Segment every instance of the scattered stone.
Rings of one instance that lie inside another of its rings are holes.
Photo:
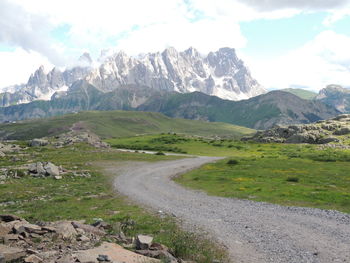
[[[7,155],[1,151],[0,152],[0,157],[5,157]]]
[[[136,247],[138,250],[142,250],[149,249],[153,241],[153,237],[145,235],[137,235],[136,240]]]
[[[97,260],[100,262],[111,262],[108,256],[109,255],[98,255]]]

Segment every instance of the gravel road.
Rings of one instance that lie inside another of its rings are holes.
[[[209,196],[202,192],[183,188],[171,180],[171,178],[207,163],[220,159],[213,157],[197,157],[177,160],[148,163],[131,163],[123,167],[108,166],[107,170],[111,173],[118,175],[115,180],[115,189],[133,200],[145,206],[172,214],[182,219],[185,224],[195,230],[202,229],[206,231],[227,247],[234,262],[254,263],[275,262],[292,263],[315,262],[350,262],[350,215],[334,211],[307,208],[285,207],[266,203],[235,199]]]

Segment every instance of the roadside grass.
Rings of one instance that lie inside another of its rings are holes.
[[[111,145],[124,148],[143,149],[144,146],[176,148],[189,154],[213,156],[225,156],[229,158],[211,164],[207,164],[176,179],[177,182],[187,187],[203,190],[212,195],[240,198],[273,203],[290,206],[303,206],[337,210],[350,213],[350,150],[344,150],[328,148],[322,149],[317,145],[269,144],[236,141],[227,139],[217,140],[169,134],[159,134],[161,135],[141,136],[108,140]]]
[[[76,177],[72,175],[65,175],[60,181],[52,178],[35,178],[27,176],[19,179],[10,179],[0,186],[0,213],[5,214],[9,213],[18,215],[32,222],[43,221],[50,221],[70,219],[79,220],[85,220],[90,223],[99,218],[111,223],[123,226],[123,230],[127,235],[150,234],[154,236],[156,241],[166,245],[175,251],[177,256],[187,260],[193,260],[199,262],[211,262],[215,260],[226,261],[226,254],[222,249],[212,244],[207,238],[180,230],[172,217],[166,217],[162,218],[132,203],[115,193],[112,188],[112,178],[102,173],[101,169],[96,166],[95,162],[111,161],[115,162],[132,161],[155,161],[173,159],[179,157],[169,156],[119,152],[112,150],[100,150],[84,144],[55,149],[50,146],[30,148],[23,151],[24,155],[14,154],[19,160],[14,163],[11,156],[0,159],[0,168],[15,164],[19,166],[23,164],[39,161],[50,161],[67,169],[74,170],[88,170],[92,177]]]

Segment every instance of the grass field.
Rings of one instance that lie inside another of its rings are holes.
[[[113,224],[118,222],[125,226],[124,231],[131,236],[137,234],[150,234],[154,236],[156,241],[160,242],[172,248],[179,257],[200,262],[211,262],[215,259],[222,260],[226,257],[220,248],[216,247],[204,238],[179,230],[172,218],[162,218],[143,209],[136,205],[129,202],[114,192],[111,187],[111,178],[103,174],[96,162],[100,165],[107,161],[119,162],[128,161],[156,161],[177,158],[173,156],[162,156],[101,150],[82,144],[55,149],[50,146],[24,149],[24,154],[14,154],[19,160],[14,163],[11,155],[0,159],[0,167],[30,163],[38,161],[50,161],[67,169],[78,170],[88,170],[92,174],[90,178],[65,175],[62,180],[55,180],[51,178],[35,178],[27,176],[19,179],[8,179],[5,184],[0,184],[0,214],[16,214],[32,222],[41,221],[51,221],[67,219],[79,220],[84,219],[89,223],[93,222],[97,217]]]
[[[9,139],[24,140],[57,135],[69,131],[73,124],[80,122],[80,124],[103,138],[126,137],[142,134],[154,134],[172,132],[187,134],[194,134],[204,136],[213,136],[228,137],[232,138],[253,133],[252,129],[225,123],[216,123],[192,120],[169,118],[159,113],[145,112],[119,111],[90,111],[50,118],[19,122],[14,124],[0,124],[0,137]]]
[[[186,187],[204,190],[210,194],[227,197],[234,197],[274,203],[285,205],[314,207],[337,210],[350,213],[350,150],[322,149],[315,145],[267,144],[262,144],[229,140],[214,140],[186,137],[177,135],[161,134],[163,135],[142,136],[108,140],[113,146],[127,148],[160,150],[178,152],[185,152],[189,154],[216,156],[227,156],[228,158],[213,164],[205,165],[201,168],[188,173],[175,180]]]

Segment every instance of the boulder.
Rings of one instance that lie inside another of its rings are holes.
[[[58,221],[50,224],[50,227],[53,227],[58,235],[65,240],[71,240],[76,237],[77,233],[77,232],[73,226],[70,221]]]
[[[60,175],[60,172],[59,167],[50,162],[44,162],[46,163],[41,162],[37,162],[29,165],[28,168],[29,173],[30,173],[34,176],[49,176],[56,177]]]
[[[0,157],[5,157],[6,156],[5,153],[4,154],[1,150],[0,153]]]
[[[20,220],[22,219],[17,216],[8,214],[2,214],[4,215],[0,215],[0,220],[4,222],[10,222],[18,220]]]
[[[44,139],[34,139],[29,142],[29,146],[34,147],[45,146],[49,144],[49,141]]]
[[[143,250],[150,249],[148,248],[152,245],[153,239],[153,237],[145,235],[137,235],[136,240],[136,248],[139,250]]]
[[[60,172],[59,173],[59,168],[55,165],[50,162],[49,162],[45,164],[44,167],[47,176],[59,176]]]
[[[332,134],[336,135],[345,135],[350,134],[350,128],[348,127],[343,127],[337,130]]]
[[[322,138],[318,140],[318,144],[325,144],[333,142],[339,142],[339,139],[332,137],[325,137],[327,138]]]
[[[22,258],[24,258],[26,254],[26,252],[24,249],[2,245],[0,243],[0,255],[4,256],[5,262],[9,262],[19,260]]]

